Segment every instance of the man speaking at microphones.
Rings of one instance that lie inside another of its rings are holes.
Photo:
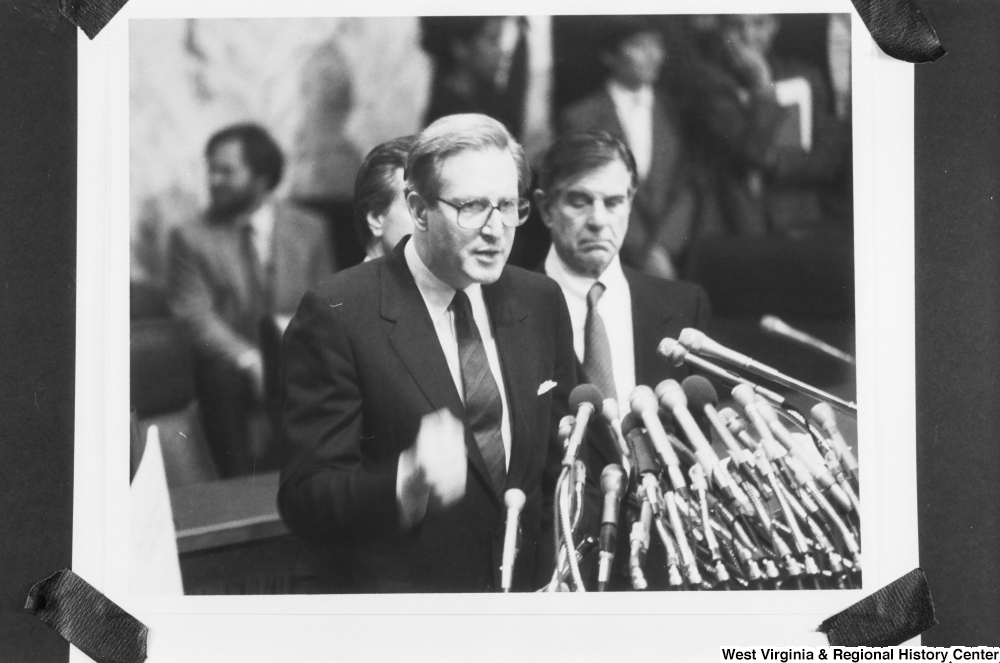
[[[603,130],[562,134],[546,152],[541,165],[534,200],[552,236],[552,245],[544,263],[544,272],[558,283],[569,306],[579,381],[593,383],[605,398],[614,398],[622,415],[630,409],[630,394],[637,384],[653,387],[666,378],[683,379],[688,369],[674,367],[656,355],[659,342],[665,337],[676,337],[684,327],[706,328],[712,312],[705,292],[696,285],[652,277],[622,265],[618,255],[628,228],[631,205],[639,182],[635,161],[626,144]],[[595,480],[609,463],[622,463],[621,451],[612,436],[592,433],[587,437],[588,459],[587,475]],[[591,486],[585,518],[601,512],[601,502]]]
[[[529,204],[524,195],[531,175],[522,150],[500,122],[473,114],[443,117],[418,135],[406,164],[407,202],[416,230],[387,255],[335,275],[306,295],[284,338],[282,354],[286,433],[291,457],[282,474],[278,503],[284,522],[307,542],[328,575],[340,579],[339,592],[456,592],[500,590],[506,516],[505,492],[516,487],[526,496],[520,514],[521,538],[513,575],[513,590],[537,589],[552,572],[551,502],[563,455],[557,424],[568,411],[568,396],[576,381],[569,314],[559,288],[545,277],[506,265],[516,228],[527,218]]]

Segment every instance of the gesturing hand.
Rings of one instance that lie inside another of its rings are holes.
[[[413,449],[415,454],[415,466],[421,474],[429,490],[429,507],[448,507],[460,500],[464,496],[466,482],[467,462],[463,423],[445,408],[423,417]]]
[[[398,491],[401,525],[406,529],[421,521],[427,508],[434,510],[446,508],[456,503],[464,496],[466,483],[467,463],[463,424],[445,408],[423,417],[413,446],[401,453],[399,463]]]

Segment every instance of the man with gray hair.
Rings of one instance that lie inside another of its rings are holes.
[[[505,518],[504,493],[516,487],[526,495],[513,589],[534,589],[548,581],[552,568],[551,502],[563,452],[557,424],[568,411],[568,395],[576,383],[570,317],[559,287],[546,277],[506,265],[516,229],[527,217],[530,173],[522,149],[499,122],[480,114],[441,117],[418,136],[406,163],[407,200],[415,231],[385,256],[337,274],[306,295],[284,338],[285,425],[290,457],[282,475],[278,504],[286,524],[311,544],[328,573],[340,580],[339,592],[488,591],[499,589]]]

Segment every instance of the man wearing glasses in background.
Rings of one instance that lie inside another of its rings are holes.
[[[284,338],[285,427],[291,455],[282,475],[278,506],[288,526],[312,545],[340,592],[493,591],[499,587],[505,518],[504,492],[517,487],[526,495],[513,589],[532,590],[547,582],[552,566],[551,503],[563,451],[556,432],[576,379],[569,314],[557,284],[542,276],[505,265],[516,229],[527,218],[529,171],[522,149],[500,123],[480,114],[441,117],[419,135],[406,163],[407,201],[416,231],[384,257],[337,274],[306,295]]]

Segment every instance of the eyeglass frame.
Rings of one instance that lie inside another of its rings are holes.
[[[529,199],[521,197],[516,198],[518,213],[516,224],[512,225],[507,222],[507,217],[500,209],[498,204],[493,204],[488,198],[472,198],[464,201],[454,202],[435,196],[436,201],[447,205],[456,211],[456,222],[461,228],[469,230],[479,230],[487,225],[494,211],[500,212],[502,225],[507,228],[516,228],[524,224],[530,214],[531,204]],[[463,225],[461,207],[472,202],[484,202],[491,208],[485,214],[480,224],[475,226]],[[521,215],[521,202],[524,202],[524,215]]]

